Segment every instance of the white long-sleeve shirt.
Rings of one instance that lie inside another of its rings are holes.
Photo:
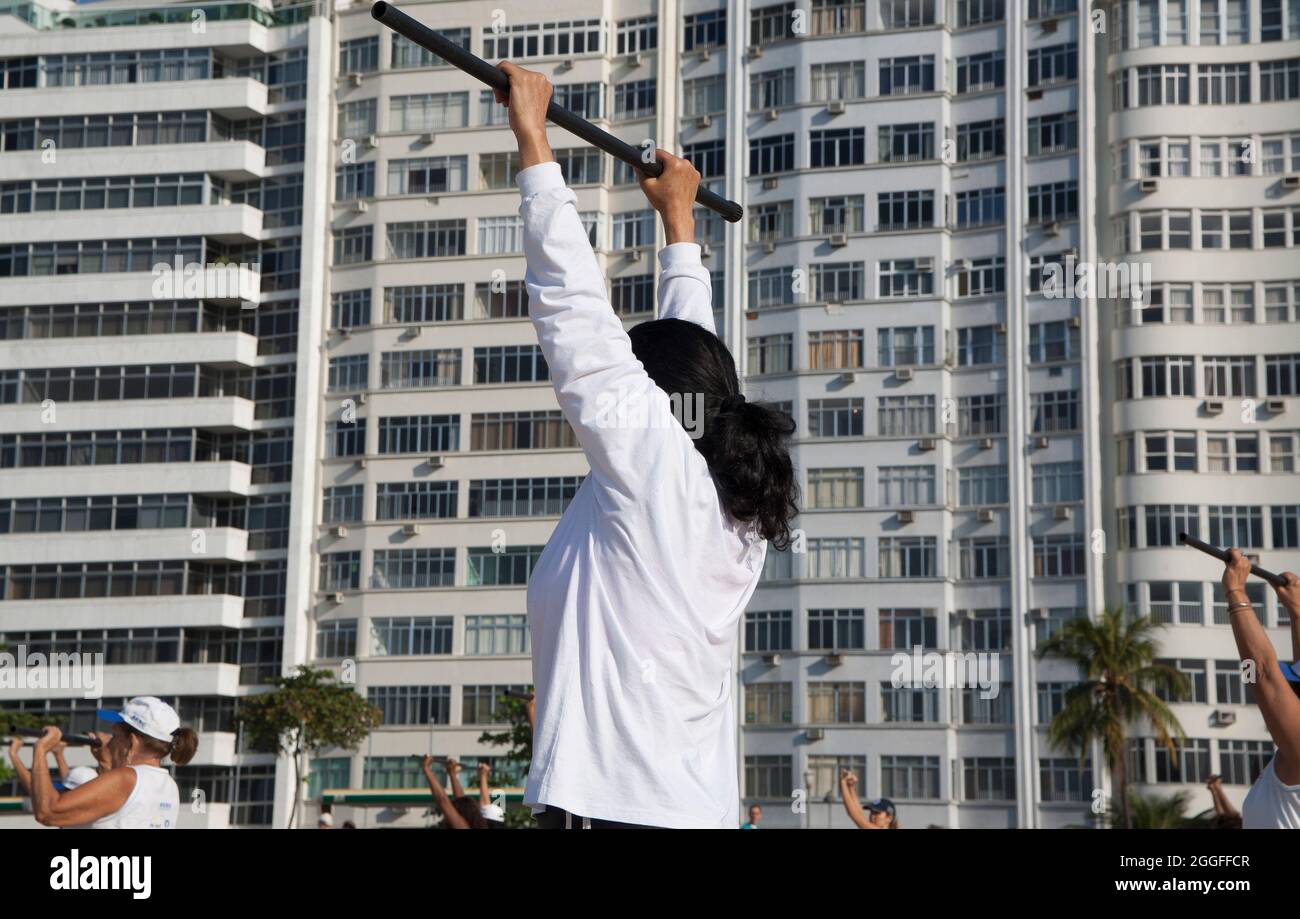
[[[767,545],[753,526],[735,521],[724,511],[704,458],[672,411],[669,397],[648,377],[608,299],[606,283],[558,164],[549,161],[519,172],[530,312],[559,403],[587,457],[591,472],[564,513],[533,571],[527,592],[537,704],[533,757],[523,801],[537,809],[548,804],[585,817],[677,828],[736,828],[739,815],[732,667],[739,620],[760,576]],[[686,319],[714,331],[709,277],[695,243],[678,243],[661,251],[660,317]]]

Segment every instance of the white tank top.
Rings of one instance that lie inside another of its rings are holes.
[[[168,772],[162,768],[145,765],[132,765],[136,775],[135,785],[126,801],[118,811],[100,818],[91,825],[96,829],[153,829],[176,828],[179,812],[179,795],[178,788]]]
[[[1300,785],[1284,785],[1274,771],[1274,760],[1271,759],[1245,798],[1241,809],[1243,829],[1300,829]]]

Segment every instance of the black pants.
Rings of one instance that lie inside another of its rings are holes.
[[[570,815],[564,810],[551,806],[546,806],[545,810],[535,817],[540,829],[572,829],[577,830],[586,828],[593,829],[659,829],[651,826],[623,823],[600,819],[588,819],[584,826],[584,818],[577,815]]]

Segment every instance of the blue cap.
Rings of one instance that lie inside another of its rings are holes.
[[[1282,673],[1287,680],[1292,683],[1300,683],[1300,671],[1297,670],[1297,666],[1300,662],[1290,663],[1283,661],[1279,661],[1279,667]]]

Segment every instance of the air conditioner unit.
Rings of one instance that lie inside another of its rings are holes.
[[[1042,99],[1043,93],[1042,89],[1030,89],[1026,91],[1026,98],[1031,101]]]
[[[344,327],[338,330],[341,339],[345,341],[351,339],[352,335],[352,329]]]
[[[1216,710],[1211,713],[1210,720],[1211,725],[1216,727],[1229,726],[1235,724],[1236,718],[1236,713],[1229,710]]]
[[[914,522],[914,512],[910,510],[899,510],[896,515],[897,519],[900,524],[909,524]]]
[[[420,336],[422,332],[422,327],[418,325],[412,325],[407,327],[404,334],[408,338],[415,338]]]
[[[832,652],[825,655],[823,660],[828,667],[837,667],[842,665],[844,661],[843,655],[837,652]]]
[[[1070,520],[1073,515],[1073,509],[1068,506],[1059,505],[1053,508],[1053,519],[1060,521]]]
[[[840,374],[839,379],[840,383],[846,385],[850,385],[856,382],[857,378],[857,373],[854,371],[847,371]]]
[[[361,214],[368,212],[368,203],[363,200],[357,200],[352,203],[351,209],[354,213]]]
[[[754,321],[758,319],[758,311],[754,310],[750,310],[746,312],[745,316],[748,321]]]
[[[708,243],[703,243],[700,245],[701,253],[701,257],[704,258],[710,257],[713,253],[712,246]]]
[[[419,534],[421,530],[420,524],[416,523],[408,523],[402,526],[402,534],[405,536],[414,536]]]
[[[762,188],[765,190],[775,190],[778,186],[778,181],[776,177],[764,177],[762,184]]]
[[[904,367],[895,369],[894,375],[897,380],[906,382],[912,380],[914,376],[914,368]]]
[[[980,439],[979,444],[979,448],[982,450],[986,450],[993,449],[994,445],[994,439],[991,437],[985,437]]]
[[[971,619],[973,618],[971,610],[966,609],[954,611],[953,615],[956,619],[961,620]]]
[[[996,334],[1001,335],[1006,335],[1008,330],[1006,322],[1002,322],[997,324],[996,329]]]
[[[1041,28],[1044,33],[1054,33],[1057,29],[1058,22],[1055,18],[1042,21]]]
[[[1218,415],[1223,413],[1224,409],[1224,403],[1219,400],[1205,400],[1204,407],[1206,414],[1211,415]]]
[[[574,68],[574,61],[571,59],[566,59],[561,61],[556,70],[565,71],[570,70]]]
[[[825,732],[823,728],[808,728],[805,732],[805,739],[810,742],[815,742],[823,740],[825,736]]]
[[[843,100],[833,100],[827,103],[827,112],[831,115],[835,115],[844,114],[846,110],[846,102]]]
[[[365,392],[361,392],[356,394],[354,402],[355,401],[357,405],[363,405],[367,403],[368,398],[368,394]]]
[[[347,536],[349,531],[346,525],[336,525],[331,528],[330,535],[335,537],[342,538]]]
[[[765,241],[762,247],[765,254],[773,254],[776,250],[776,243],[773,241]]]
[[[1060,235],[1061,228],[1059,222],[1055,221],[1051,221],[1044,225],[1044,235],[1048,237],[1056,237]]]
[[[445,461],[442,456],[434,454],[427,457],[426,460],[426,464],[432,469],[440,469],[444,467]]]
[[[1039,607],[1038,608],[1034,608],[1029,611],[1029,616],[1033,619],[1040,620],[1044,620],[1048,619],[1048,608]]]
[[[834,248],[841,248],[848,245],[848,238],[847,233],[833,233],[828,238],[829,245]]]
[[[973,263],[971,259],[967,257],[955,259],[954,266],[958,271],[968,271],[973,267]]]
[[[768,108],[764,114],[765,120],[770,122],[778,120],[779,115],[778,109]]]
[[[362,85],[363,75],[359,72],[351,72],[347,74],[347,79],[351,86],[358,87]]]
[[[1159,183],[1158,179],[1152,178],[1144,178],[1139,183],[1139,189],[1144,194],[1156,193],[1159,189]]]
[[[748,46],[747,51],[748,56],[752,58],[758,58],[762,56],[762,46],[755,44]]]
[[[1272,414],[1280,414],[1285,412],[1286,407],[1286,403],[1284,399],[1270,399],[1265,402],[1265,410]]]
[[[420,135],[418,141],[421,145],[426,146],[432,145],[435,141],[435,134],[431,132],[425,132]]]
[[[697,117],[695,121],[696,128],[706,128],[711,126],[712,122],[712,116],[708,114],[702,114]]]
[[[638,249],[634,249],[632,250],[628,250],[625,254],[625,260],[629,262],[642,262],[645,257],[645,251]]]
[[[1049,445],[1049,438],[1044,435],[1036,435],[1032,441],[1033,449],[1046,449]]]
[[[772,666],[778,666],[781,664],[783,659],[781,653],[769,653],[762,656],[763,663]]]
[[[333,592],[329,598],[330,602],[336,605],[342,604],[344,601],[344,594],[341,592]]]
[[[378,136],[374,134],[369,134],[364,139],[364,145],[368,148],[373,149],[378,146],[379,142]]]
[[[1300,173],[1293,173],[1284,176],[1282,179],[1283,188],[1292,189],[1300,188]]]
[[[1078,315],[1069,317],[1068,322],[1069,327],[1075,329],[1081,328],[1081,318]]]
[[[639,66],[643,61],[644,57],[642,52],[635,52],[628,55],[625,60],[628,65],[633,66]]]
[[[917,443],[918,450],[926,452],[935,450],[937,445],[935,438],[921,438]]]
[[[367,461],[365,457],[357,457],[354,461],[354,466],[359,469],[364,469],[367,465]]]
[[[982,508],[977,510],[976,515],[977,522],[988,523],[994,521],[994,511],[989,508]]]
[[[702,62],[710,60],[712,55],[711,49],[707,47],[700,49],[697,55],[697,59]]]

